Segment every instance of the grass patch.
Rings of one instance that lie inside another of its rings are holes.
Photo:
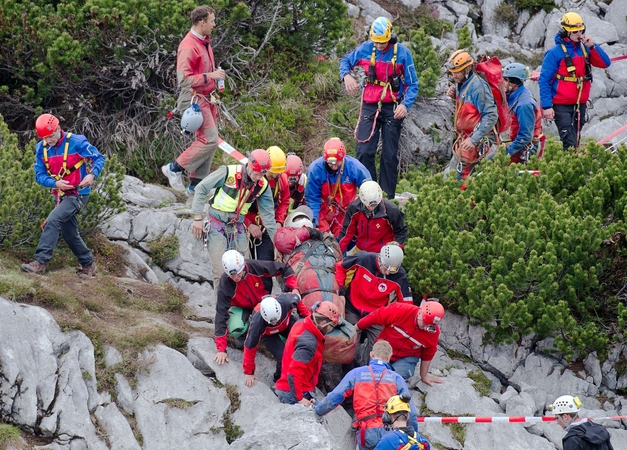
[[[453,424],[448,424],[450,428],[452,437],[457,441],[464,447],[466,430],[464,424],[456,423],[451,423]]]
[[[175,258],[179,253],[179,244],[178,237],[174,235],[163,235],[157,239],[148,242],[147,244],[151,252],[151,256],[154,263],[163,268],[167,262]]]
[[[199,401],[188,401],[183,399],[177,398],[169,398],[158,402],[160,403],[164,403],[173,408],[184,409],[190,408],[191,407],[195,405]]]
[[[488,396],[492,382],[480,369],[475,369],[467,373],[469,377],[473,382],[473,386],[478,393],[482,396]]]
[[[233,423],[232,416],[233,413],[238,410],[241,405],[239,393],[236,386],[227,383],[225,386],[227,396],[230,401],[230,407],[224,414],[222,418],[222,426],[228,443],[230,444],[244,434],[240,426]],[[216,431],[212,427],[212,432],[216,433]]]
[[[15,444],[18,442],[21,435],[20,429],[12,425],[0,423],[0,448],[2,449],[6,448],[10,445]]]
[[[468,356],[456,350],[451,349],[447,349],[446,352],[448,356],[452,359],[460,360],[467,363],[473,362],[471,358]]]

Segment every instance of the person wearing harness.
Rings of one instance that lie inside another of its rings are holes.
[[[510,63],[503,70],[503,75],[511,121],[510,128],[509,144],[506,148],[506,153],[510,158],[511,163],[526,163],[532,155],[542,156],[545,138],[542,132],[542,113],[531,93],[524,85],[529,76],[528,68],[519,63]]]
[[[568,433],[562,438],[563,450],[614,450],[610,440],[610,435],[606,428],[599,424],[592,422],[585,418],[579,418],[579,412],[582,404],[579,398],[568,395],[563,395],[556,399],[549,407],[549,411],[556,416],[556,422]]]
[[[225,71],[216,66],[213,52],[210,42],[210,35],[215,26],[215,12],[213,8],[206,6],[197,6],[191,13],[192,28],[180,43],[177,55],[177,81],[180,91],[176,108],[180,111],[184,111],[194,102],[199,105],[202,115],[202,123],[196,131],[196,140],[174,161],[161,167],[163,174],[167,177],[172,188],[193,196],[195,186],[210,173],[212,161],[218,144],[218,132],[217,128],[218,112],[218,106],[212,103],[211,97],[216,92],[216,80],[225,78]],[[186,189],[182,177],[184,170],[190,175],[190,186]]]
[[[411,397],[406,394],[402,394],[391,397],[387,402],[382,420],[385,426],[393,428],[391,432],[386,434],[379,442],[374,450],[431,450],[430,443],[422,435],[418,434],[417,429],[412,425],[408,423],[408,418],[411,417],[411,401]]]
[[[278,227],[283,226],[289,208],[290,194],[286,171],[286,157],[283,151],[277,146],[272,146],[267,149],[271,163],[270,168],[265,176],[268,182],[268,188],[272,193],[274,204],[274,215]],[[263,260],[267,260],[271,261],[275,259],[275,254],[273,242],[264,226],[258,211],[257,202],[254,201],[245,217],[244,222],[250,236],[250,253],[253,259]],[[271,284],[267,289],[271,291]]]
[[[307,171],[307,184],[305,188],[305,197],[307,205],[311,208],[313,214],[312,221],[322,232],[329,232],[337,237],[341,230],[347,208],[357,195],[357,190],[363,182],[370,179],[370,174],[364,165],[356,159],[346,154],[346,149],[342,141],[338,138],[332,138],[325,143],[322,157],[315,160],[309,167]]]
[[[390,242],[395,241],[402,247],[405,242],[407,233],[407,227],[404,222],[404,213],[391,201],[383,198],[382,190],[376,181],[366,181],[361,186],[359,192],[359,198],[355,200],[348,206],[342,229],[338,238],[341,251],[346,252],[351,242],[355,239],[355,246],[348,252],[352,255],[360,251],[379,252],[384,245]]]
[[[457,50],[449,58],[445,64],[445,68],[450,74],[456,85],[449,88],[447,95],[456,100],[454,123],[456,131],[456,139],[453,145],[453,157],[449,168],[456,170],[458,179],[466,179],[472,172],[476,164],[485,157],[491,158],[495,152],[490,150],[496,138],[495,127],[498,120],[498,112],[494,97],[487,82],[475,72],[475,59],[465,50]]]
[[[304,172],[304,166],[301,158],[291,152],[287,154],[286,163],[286,174],[288,178],[290,193],[290,204],[289,211],[294,210],[300,206],[306,205],[305,196],[305,188],[307,180],[307,176]]]
[[[384,414],[386,402],[395,395],[402,394],[409,396],[409,421],[417,430],[417,409],[411,397],[409,389],[405,381],[400,375],[393,371],[389,364],[392,353],[392,347],[387,341],[381,340],[372,347],[369,364],[352,369],[326,397],[315,406],[315,413],[321,416],[328,414],[352,395],[355,414],[354,428],[357,447],[363,450],[375,448],[381,437],[387,433],[383,425],[382,418]]]
[[[294,294],[282,294],[275,296],[267,296],[255,307],[251,317],[248,332],[245,339],[243,355],[243,368],[245,375],[245,386],[252,387],[258,378],[254,376],[255,370],[255,358],[259,344],[263,343],[266,348],[276,359],[276,368],[273,381],[277,381],[281,374],[282,360],[285,345],[284,343],[297,320],[293,312],[297,311],[298,315],[303,318],[309,316],[310,312],[302,301],[300,295]]]
[[[581,16],[574,12],[567,12],[562,18],[560,23],[561,27],[555,37],[555,46],[546,52],[543,60],[539,83],[540,96],[544,119],[548,121],[555,120],[564,151],[571,147],[578,148],[581,130],[585,122],[585,118],[592,80],[592,67],[605,68],[609,67],[611,63],[610,58],[600,46],[595,44],[590,36],[585,35],[585,24]]]
[[[379,308],[397,301],[412,304],[413,300],[407,274],[401,265],[404,257],[403,251],[397,244],[384,245],[378,253],[368,252],[361,252],[353,256],[348,257],[336,264],[335,277],[341,291],[346,296],[346,320],[354,326],[361,319]],[[365,364],[363,356],[367,356],[381,330],[382,327],[372,326],[364,330],[366,345],[362,354],[356,352],[357,363]]]
[[[297,322],[293,327],[286,342],[282,362],[282,369],[281,376],[275,385],[275,391],[281,403],[294,404],[298,403],[309,407],[315,400],[314,390],[317,384],[323,360],[324,344],[324,336],[337,326],[342,319],[338,308],[334,303],[327,301],[315,303],[312,307],[312,314]]]
[[[77,215],[88,202],[94,180],[100,175],[105,163],[105,157],[82,135],[77,135],[63,131],[60,126],[58,118],[50,114],[41,114],[36,121],[36,133],[43,140],[37,143],[34,168],[36,183],[51,189],[56,205],[42,226],[42,233],[33,259],[30,263],[21,265],[22,271],[43,275],[61,234],[68,246],[77,258],[81,267],[77,271],[80,278],[88,278],[94,275],[97,270],[93,255],[80,236]]]
[[[270,168],[271,164],[270,158],[266,150],[258,149],[248,153],[248,161],[246,165],[221,166],[200,182],[196,187],[192,206],[193,222],[191,231],[195,238],[200,239],[206,233],[208,251],[210,256],[215,287],[217,286],[223,273],[221,261],[222,256],[228,249],[235,249],[249,256],[249,245],[244,223],[244,218],[252,203],[256,201],[260,217],[272,242],[277,228],[274,211],[274,203],[271,190],[268,189],[268,183],[264,176]],[[215,192],[209,203],[209,210],[205,221],[203,221],[203,211],[206,198],[214,188]]]
[[[441,379],[428,374],[430,364],[437,351],[437,347],[440,331],[438,324],[444,316],[444,308],[438,301],[434,300],[423,301],[420,307],[406,303],[396,302],[378,309],[372,313],[367,315],[357,322],[356,330],[368,328],[375,325],[384,327],[379,335],[378,340],[386,340],[392,345],[393,353],[391,360],[391,364],[394,370],[406,379],[410,378],[414,373],[416,365],[420,361],[420,376],[422,381],[431,387],[435,383],[442,383]]]
[[[360,114],[355,131],[357,159],[367,168],[373,180],[377,180],[375,158],[381,134],[382,146],[380,161],[380,184],[389,199],[394,199],[398,179],[399,167],[398,147],[403,121],[418,95],[419,84],[413,60],[409,49],[398,42],[397,36],[393,34],[392,23],[386,17],[378,17],[372,24],[370,31],[370,39],[342,59],[340,63],[340,77],[344,81],[347,92],[353,95],[359,91],[359,87],[355,79],[350,73],[354,67],[359,66],[365,70],[366,76],[364,81]]]
[[[235,250],[227,250],[221,258],[221,265],[224,271],[221,277],[217,291],[216,313],[214,321],[215,327],[215,339],[217,350],[214,360],[221,364],[229,361],[226,351],[227,347],[227,338],[229,333],[235,338],[237,346],[243,346],[250,316],[255,308],[269,292],[265,287],[263,280],[281,276],[285,279],[285,289],[290,291],[294,294],[299,294],[296,277],[291,267],[287,264],[271,261],[261,261],[245,259],[243,255]]]

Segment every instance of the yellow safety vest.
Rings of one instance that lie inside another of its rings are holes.
[[[244,187],[242,182],[244,165],[231,165],[227,167],[227,175],[224,183],[219,189],[212,199],[210,204],[212,208],[224,212],[245,215],[254,201],[264,193],[268,186],[268,182],[264,177],[248,189]]]

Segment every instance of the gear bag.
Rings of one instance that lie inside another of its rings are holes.
[[[496,129],[497,133],[501,133],[507,131],[510,125],[509,110],[504,86],[503,69],[500,61],[497,56],[488,57],[484,54],[476,66],[476,72],[481,74],[490,86],[497,108],[499,118],[496,125]]]

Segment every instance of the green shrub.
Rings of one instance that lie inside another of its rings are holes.
[[[3,448],[8,448],[9,445],[17,443],[19,439],[21,434],[19,428],[8,424],[0,423],[0,448],[5,449]]]
[[[147,242],[148,246],[151,252],[151,256],[154,263],[163,268],[167,262],[175,258],[179,253],[179,244],[178,237],[174,235],[162,235],[157,239]]]
[[[514,5],[519,9],[528,9],[536,11],[542,9],[549,13],[552,9],[556,7],[554,0],[513,0]]]
[[[441,62],[434,47],[431,42],[431,40],[422,28],[411,31],[411,37],[409,47],[413,57],[416,70],[419,80],[419,95],[422,97],[433,97],[435,94],[435,90],[441,71]]]
[[[470,30],[466,24],[464,27],[457,29],[456,33],[458,37],[458,49],[465,49],[471,53],[473,52],[472,40]]]
[[[494,9],[496,20],[501,22],[506,23],[511,27],[515,25],[518,19],[518,13],[515,7],[511,5],[505,1],[503,1]]]

